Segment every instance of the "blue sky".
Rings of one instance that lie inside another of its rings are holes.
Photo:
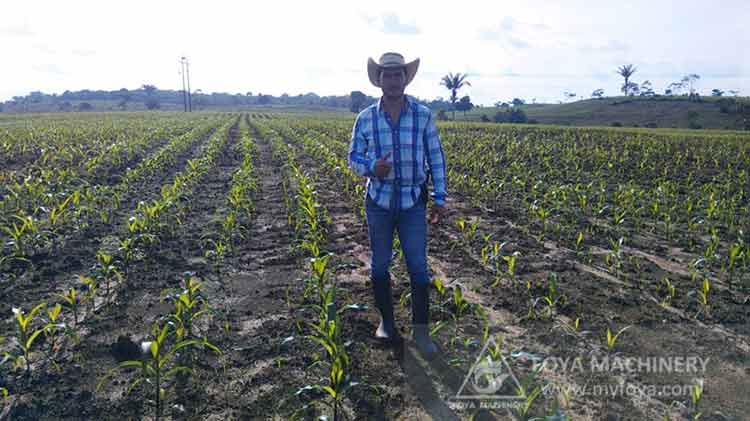
[[[298,2],[277,0],[271,2],[187,1],[133,1],[126,2],[54,1],[6,2],[0,15],[0,41],[4,57],[0,82],[0,101],[35,90],[51,93],[70,90],[136,88],[147,82],[168,90],[181,88],[178,59],[185,54],[191,59],[192,88],[209,92],[288,94],[315,92],[322,95],[342,95],[356,89],[377,97],[379,90],[368,83],[365,61],[386,51],[400,51],[408,59],[421,58],[420,72],[406,92],[428,99],[449,95],[439,84],[441,76],[449,72],[467,72],[472,85],[461,93],[470,95],[475,104],[488,104],[517,97],[542,102],[559,102],[567,90],[586,97],[599,87],[608,95],[616,95],[623,80],[614,72],[619,65],[633,63],[637,68],[633,81],[650,80],[657,92],[690,72],[701,75],[696,88],[705,95],[715,88],[740,91],[740,95],[750,95],[750,35],[745,27],[750,21],[750,6],[744,1],[527,1],[523,2],[473,1],[450,2],[394,1],[365,2],[347,1]]]

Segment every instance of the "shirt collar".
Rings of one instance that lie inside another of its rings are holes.
[[[404,94],[404,102],[401,110],[402,112],[406,111],[412,107],[412,104],[410,99],[408,95]],[[383,100],[382,96],[381,96],[377,104],[377,111],[380,113],[384,112],[382,102],[383,104]]]

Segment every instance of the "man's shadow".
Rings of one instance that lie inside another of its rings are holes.
[[[462,419],[448,406],[445,398],[441,397],[435,388],[428,372],[433,372],[441,383],[454,395],[458,392],[466,375],[452,366],[444,359],[440,350],[437,356],[428,361],[421,358],[413,343],[404,340],[403,346],[394,348],[393,352],[406,376],[406,380],[422,404],[425,410],[433,420],[458,420]],[[485,410],[481,410],[474,416],[473,420],[495,420],[495,417]]]

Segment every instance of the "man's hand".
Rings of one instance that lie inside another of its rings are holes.
[[[388,152],[385,156],[381,158],[376,161],[374,171],[376,176],[380,178],[386,177],[389,173],[392,167],[392,163],[386,161],[391,157],[391,152]]]
[[[430,210],[428,218],[430,224],[436,224],[446,217],[447,213],[447,209],[445,205],[433,205]]]

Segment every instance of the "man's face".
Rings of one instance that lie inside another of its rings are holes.
[[[405,84],[405,69],[401,68],[397,68],[395,69],[384,69],[381,74],[381,86],[384,96],[394,98],[400,97],[404,94]]]

